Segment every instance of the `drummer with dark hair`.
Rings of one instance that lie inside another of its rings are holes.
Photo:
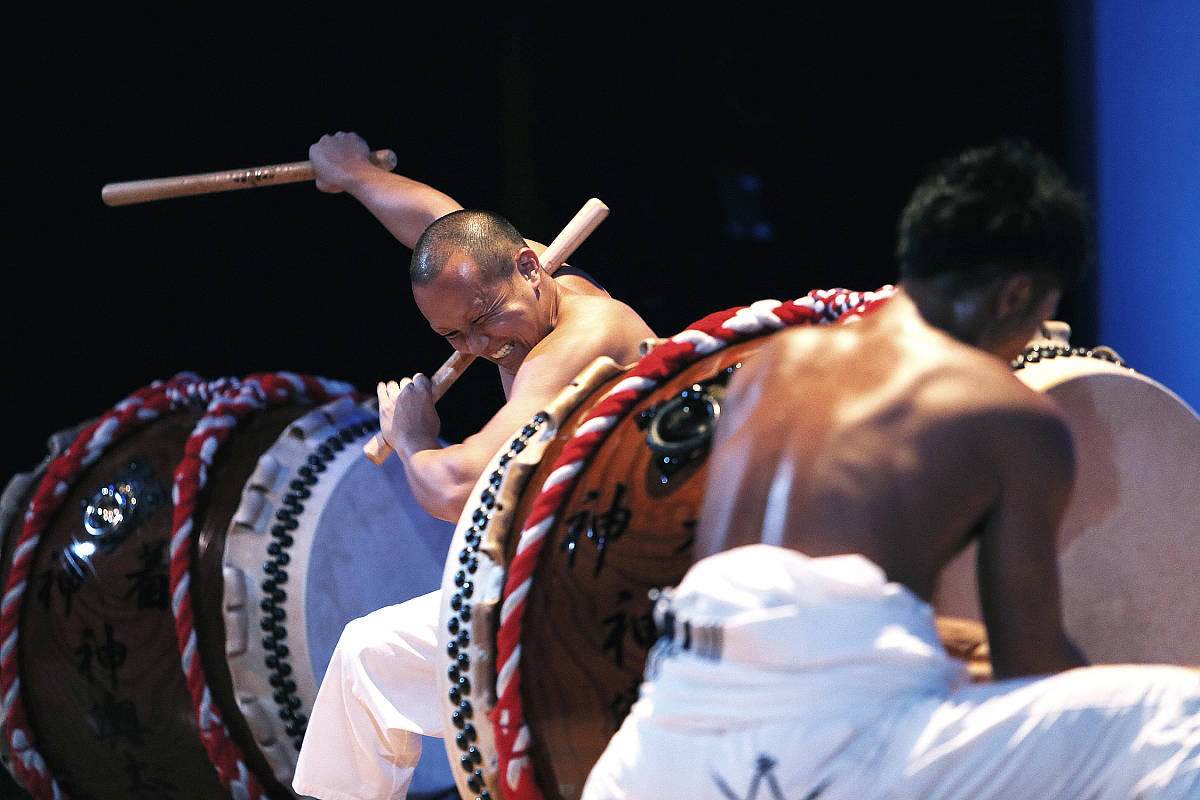
[[[494,213],[463,209],[454,199],[426,185],[372,165],[366,143],[355,134],[342,132],[324,137],[309,149],[320,190],[350,192],[402,243],[414,249],[409,271],[415,301],[432,328],[456,350],[497,364],[506,401],[481,430],[459,443],[443,446],[429,378],[422,374],[378,386],[381,433],[402,461],[414,498],[428,513],[443,520],[456,521],[478,477],[497,450],[594,360],[604,355],[623,365],[638,359],[640,343],[655,335],[634,309],[614,299],[579,271],[568,269],[552,277],[538,259],[543,246],[527,240],[508,222]],[[327,669],[308,726],[293,785],[298,793],[326,799],[405,797],[421,752],[421,735],[441,736],[442,723],[434,692],[438,591],[351,621],[344,630]]]
[[[1046,320],[1086,259],[1090,227],[1084,203],[1049,159],[1024,144],[1002,143],[969,150],[946,162],[918,186],[900,220],[901,280],[896,294],[874,311],[846,325],[792,328],[776,334],[732,377],[715,432],[692,566],[678,585],[664,591],[654,610],[663,635],[652,650],[638,700],[589,775],[583,800],[678,797],[697,798],[1071,798],[1200,797],[1200,673],[1176,665],[1089,666],[1063,630],[1055,540],[1076,470],[1070,431],[1050,399],[1021,384],[1008,365]],[[971,541],[977,541],[981,603],[996,682],[968,683],[962,664],[949,657],[939,640],[930,603],[942,568]]]

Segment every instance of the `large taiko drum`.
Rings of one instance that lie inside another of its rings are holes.
[[[282,373],[206,382],[188,374],[143,388],[88,425],[54,439],[54,450],[36,472],[14,479],[5,495],[4,603],[0,621],[0,686],[5,694],[4,740],[6,765],[32,796],[106,799],[203,797],[296,798],[289,786],[315,695],[342,627],[351,619],[437,588],[453,528],[423,513],[412,497],[397,459],[378,468],[363,457],[361,446],[378,428],[376,410],[345,383]],[[446,791],[454,783],[443,755],[436,751],[419,766],[412,791]]]
[[[1200,618],[1200,436],[1200,418],[1180,397],[1153,379],[1126,365],[1107,347],[1091,350],[1069,345],[1069,328],[1060,325],[1030,345],[1016,364],[1015,374],[1025,383],[1053,399],[1069,423],[1075,447],[1076,483],[1057,538],[1065,629],[1093,663],[1166,663],[1200,665],[1200,642],[1195,621]],[[971,620],[981,620],[973,565],[977,547],[971,546],[952,563],[942,578],[934,603],[938,611]]]
[[[653,590],[678,583],[690,563],[694,528],[700,508],[708,443],[727,380],[763,343],[767,335],[787,325],[817,323],[866,311],[889,293],[844,293],[784,303],[769,301],[713,314],[657,346],[628,369],[599,359],[495,455],[458,522],[443,576],[439,635],[446,662],[439,674],[439,689],[447,721],[446,745],[463,798],[577,798],[591,768],[637,696],[648,650],[656,637],[651,612]]]

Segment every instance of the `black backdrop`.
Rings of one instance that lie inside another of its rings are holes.
[[[280,369],[326,375],[372,390],[377,380],[437,368],[450,351],[420,320],[403,277],[408,255],[355,201],[296,184],[109,208],[99,200],[103,183],[303,160],[320,134],[346,128],[398,153],[400,172],[439,187],[466,205],[498,210],[529,236],[547,243],[589,196],[604,199],[613,212],[572,258],[666,335],[715,310],[767,298],[787,299],[819,287],[873,288],[894,278],[893,222],[912,184],[935,158],[1000,135],[1026,135],[1086,180],[1064,11],[1054,1],[1016,0],[985,10],[901,11],[822,1],[791,12],[758,13],[746,5],[704,17],[609,8],[476,14],[470,9],[415,13],[401,5],[280,13],[163,5],[138,11],[29,9],[15,16],[6,53],[6,277],[3,321],[4,395],[8,436],[0,482],[40,461],[48,434],[97,415],[148,382],[187,370],[208,378]],[[455,440],[477,428],[501,400],[493,368],[477,363],[442,402],[444,437]],[[1089,316],[1067,304],[1062,315],[1086,330]],[[742,222],[765,224],[768,236],[746,235]]]

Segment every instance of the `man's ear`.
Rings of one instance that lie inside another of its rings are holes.
[[[522,278],[531,282],[532,288],[537,289],[540,285],[543,271],[537,255],[533,249],[528,247],[523,247],[516,255],[516,267]]]
[[[993,307],[994,319],[1001,323],[1023,317],[1029,313],[1031,304],[1034,297],[1034,284],[1031,276],[1023,273],[1018,273],[1003,279],[993,297]]]

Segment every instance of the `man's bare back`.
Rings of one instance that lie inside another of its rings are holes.
[[[974,536],[981,540],[981,579],[989,586],[991,601],[985,611],[1001,661],[1027,637],[1042,637],[1057,653],[1056,620],[1029,619],[1055,585],[1054,535],[1074,476],[1069,432],[1049,401],[1021,384],[1002,360],[958,342],[924,322],[909,298],[901,292],[881,309],[853,324],[816,328],[796,328],[776,334],[732,380],[722,410],[708,467],[709,486],[698,529],[695,560],[740,545],[762,542],[789,547],[814,557],[858,552],[876,563],[889,577],[929,601],[941,569]]]

